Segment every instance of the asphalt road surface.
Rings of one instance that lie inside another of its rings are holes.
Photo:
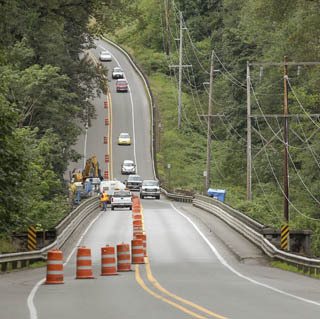
[[[41,279],[45,277],[45,268],[0,275],[0,295],[1,319],[22,318],[67,319],[98,319],[102,318],[123,319],[236,318],[240,319],[269,318],[295,319],[320,317],[320,281],[270,267],[268,262],[260,251],[241,236],[208,213],[187,204],[174,203],[163,198],[159,200],[151,199],[142,199],[144,226],[147,236],[147,264],[132,267],[132,271],[110,277],[100,276],[100,249],[107,244],[129,243],[132,238],[132,216],[130,211],[125,209],[114,211],[100,212],[95,220],[89,225],[77,245],[91,247],[94,279],[75,280],[76,266],[75,250],[65,258],[64,278],[66,283],[59,285],[43,285]],[[125,159],[133,159],[137,164],[139,174],[144,178],[153,178],[153,172],[150,145],[150,111],[143,84],[124,55],[115,48],[100,39],[93,53],[97,58],[100,50],[107,48],[113,54],[114,60],[103,64],[110,69],[119,64],[124,70],[130,86],[130,93],[115,93],[114,81],[110,79],[112,106],[111,126],[112,130],[112,158],[111,173],[114,178],[125,179],[120,173],[120,164]],[[104,121],[106,111],[103,107],[103,101],[107,98],[103,96],[94,101],[97,111],[97,119],[92,122],[92,126],[88,131],[87,154],[94,153],[102,164],[106,148],[102,141],[106,128]],[[131,146],[117,146],[117,135],[125,130],[134,138]],[[79,151],[83,150],[83,143],[80,138],[77,146]]]

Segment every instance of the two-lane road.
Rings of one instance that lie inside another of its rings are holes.
[[[77,243],[91,248],[95,279],[87,280],[75,280],[76,264],[75,250],[70,256],[65,256],[64,285],[35,285],[45,274],[45,269],[34,270],[2,275],[0,279],[0,293],[1,319],[22,318],[40,319],[74,318],[78,319],[97,318],[125,319],[234,318],[243,319],[266,318],[320,318],[320,286],[318,281],[269,267],[259,251],[234,231],[212,216],[188,204],[173,203],[162,197],[161,200],[147,199],[142,200],[145,231],[147,235],[148,264],[131,267],[132,271],[109,277],[100,276],[100,248],[107,244],[114,245],[122,242],[129,243],[132,238],[132,213],[127,210],[100,212]],[[114,80],[110,79],[112,106],[111,126],[112,130],[112,175],[119,179],[126,179],[120,173],[120,164],[125,159],[132,159],[136,161],[139,174],[144,178],[154,178],[151,151],[151,139],[150,108],[143,83],[123,53],[106,42],[99,40],[93,54],[98,58],[99,51],[106,48],[111,52],[114,58],[112,62],[104,63],[111,71],[114,66],[119,65],[123,68],[130,86],[130,93],[115,93]],[[107,150],[102,138],[105,133],[104,119],[106,111],[103,107],[103,101],[107,98],[103,96],[95,101],[97,116],[88,132],[87,154],[95,153],[101,163]],[[117,135],[123,131],[129,132],[134,140],[132,146],[117,146]],[[244,262],[239,262],[223,242],[221,238],[241,256],[245,257]],[[80,141],[78,147],[80,153],[83,148]]]

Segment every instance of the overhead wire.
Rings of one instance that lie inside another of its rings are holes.
[[[308,219],[316,221],[320,221],[320,219],[314,218],[302,213],[292,202],[286,195],[275,173],[273,165],[272,165],[268,154],[265,147],[264,146],[264,150],[269,167],[280,190],[284,197],[290,204],[295,211],[302,216]],[[260,133],[261,131],[259,125],[259,124],[257,121],[257,126]],[[261,137],[261,143],[265,146],[264,141]]]

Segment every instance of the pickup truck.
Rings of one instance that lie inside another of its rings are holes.
[[[141,186],[142,184],[142,180],[140,176],[138,175],[129,175],[129,176],[126,182],[126,186],[129,190],[133,190],[140,191]]]
[[[125,190],[121,190],[119,191],[115,191],[111,199],[111,210],[113,210],[117,207],[129,207],[130,210],[132,210],[132,195],[130,191]]]

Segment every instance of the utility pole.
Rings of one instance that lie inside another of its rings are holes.
[[[247,89],[248,117],[249,119],[263,117],[264,119],[269,118],[283,118],[283,131],[284,151],[283,174],[283,183],[284,207],[283,212],[284,218],[284,222],[281,228],[280,248],[284,250],[290,250],[290,241],[289,222],[290,218],[289,213],[289,169],[288,165],[289,149],[289,117],[305,117],[306,114],[289,114],[288,99],[288,66],[297,66],[299,72],[302,65],[309,66],[313,66],[320,65],[320,62],[288,62],[286,55],[284,58],[284,62],[279,63],[275,62],[253,63],[247,63]],[[251,115],[250,102],[250,89],[248,89],[250,82],[249,65],[260,66],[260,71],[263,66],[283,66],[284,70],[284,78],[283,114],[265,114],[261,115],[259,114]],[[247,170],[248,168],[247,176],[247,191],[251,186],[251,132],[249,126],[251,130],[251,123],[248,118],[248,139],[247,149],[248,154],[247,159]],[[260,137],[264,141],[264,145],[255,156],[259,155],[263,149],[265,149],[281,131],[281,129],[270,139],[268,140],[259,132],[253,129]],[[312,117],[319,118],[320,114],[307,114],[308,119]],[[248,191],[246,195],[250,194]],[[249,135],[250,130],[250,137]]]
[[[289,148],[288,144],[289,130],[288,116],[289,112],[288,107],[288,86],[287,82],[288,78],[288,71],[287,58],[285,55],[284,60],[284,105],[283,109],[284,121],[284,134],[283,132],[284,138],[284,173],[283,171],[284,179],[284,219],[287,225],[289,222],[289,182],[288,159]]]
[[[250,66],[248,60],[247,62],[247,200],[250,201],[252,200],[252,162],[251,143],[251,87],[250,70]]]
[[[182,104],[182,62],[183,38],[183,28],[182,24],[183,22],[182,13],[180,10],[179,14],[180,24],[180,33],[179,52],[179,82],[178,105],[178,127],[180,130],[181,126],[181,122]]]
[[[182,68],[185,67],[192,67],[192,65],[183,65],[182,63],[183,43],[183,29],[187,29],[183,26],[183,18],[182,13],[180,10],[179,13],[180,27],[180,31],[179,46],[179,65],[171,65],[168,67],[178,67],[179,71],[178,86],[178,129],[182,128],[181,127],[182,101]]]
[[[212,114],[212,105],[213,85],[214,66],[213,61],[214,53],[212,50],[211,61],[210,74],[209,91],[208,108],[207,129],[207,153],[206,168],[205,185],[206,191],[210,186],[210,179],[211,173],[210,175],[211,155],[211,134]]]
[[[170,44],[169,27],[169,4],[168,0],[164,0],[165,19],[165,28],[166,32],[165,39],[165,51],[167,56],[169,56],[170,52]]]

